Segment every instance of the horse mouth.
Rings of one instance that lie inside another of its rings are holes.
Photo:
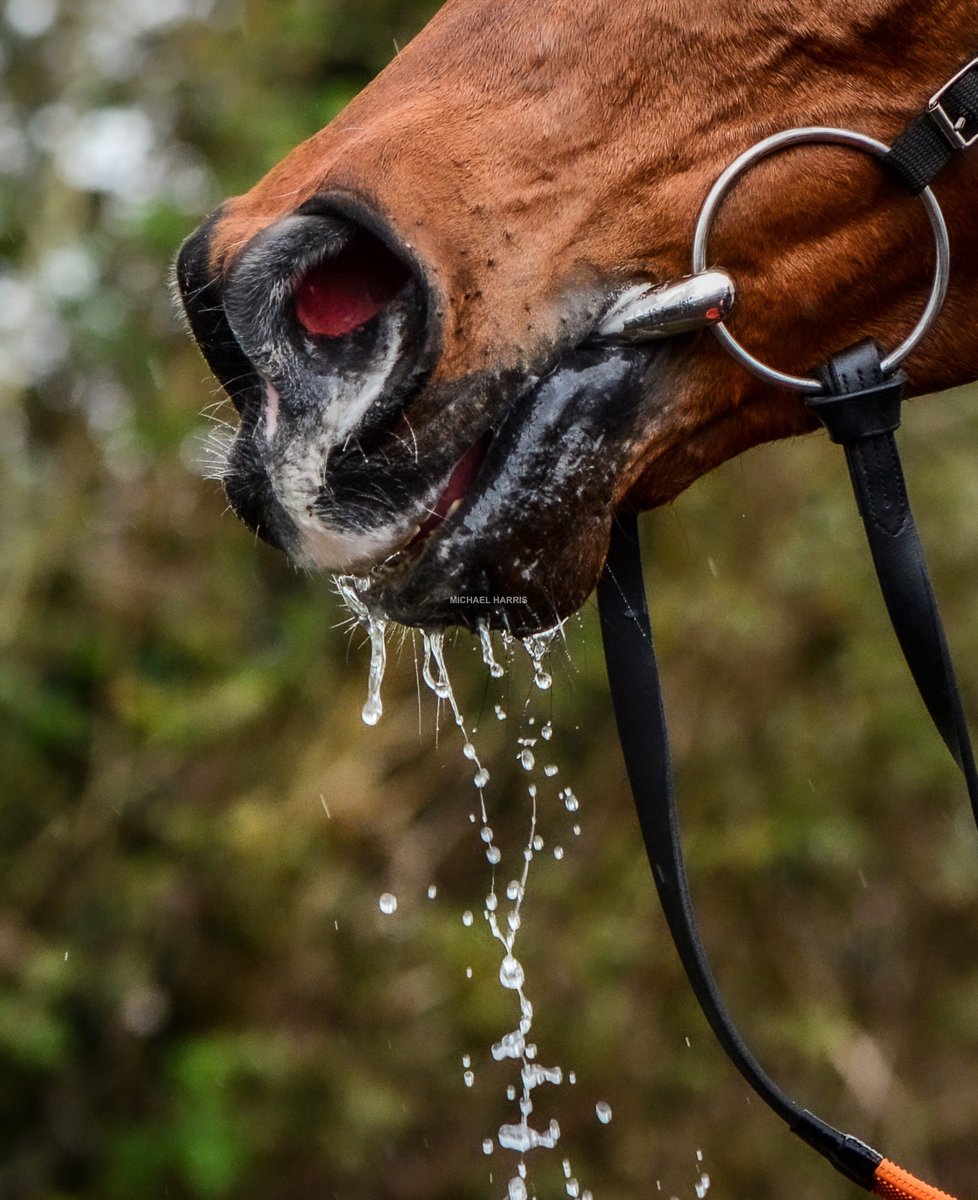
[[[460,460],[440,500],[433,524],[368,574],[364,596],[369,606],[406,624],[436,627],[448,625],[501,627],[521,636],[554,626],[585,603],[603,566],[622,475],[634,457],[645,415],[642,405],[655,364],[648,351],[629,347],[608,348],[585,342],[566,354],[541,378],[532,378],[511,397],[499,421]]]
[[[653,356],[644,348],[604,345],[592,339],[594,311],[538,371],[483,371],[450,380],[432,379],[439,351],[437,306],[417,266],[400,258],[385,241],[330,211],[295,215],[262,234],[223,278],[211,270],[207,243],[219,213],[186,243],[178,263],[178,282],[190,324],[209,364],[239,410],[240,420],[222,475],[231,507],[256,533],[304,566],[360,576],[367,607],[403,623],[428,628],[490,625],[523,635],[553,626],[585,603],[603,565],[621,477],[641,440]],[[355,285],[342,273],[347,259],[358,262]]]

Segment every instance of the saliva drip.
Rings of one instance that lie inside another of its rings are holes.
[[[370,639],[371,653],[368,681],[367,698],[361,711],[362,721],[370,727],[377,724],[383,712],[381,688],[386,666],[386,636],[387,622],[385,618],[376,616],[369,610],[359,594],[364,584],[354,576],[336,576],[334,581],[340,595],[357,620],[366,630]]]
[[[495,658],[489,627],[485,622],[479,622],[478,630],[484,663],[488,669],[491,677],[497,679],[502,677],[504,673],[504,668]]]
[[[552,685],[552,675],[544,669],[543,662],[545,656],[549,650],[555,636],[562,629],[561,625],[557,627],[534,634],[522,639],[522,643],[534,666],[534,682],[536,687],[542,690],[550,689]]]

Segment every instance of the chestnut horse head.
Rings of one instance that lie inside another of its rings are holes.
[[[233,508],[260,535],[304,565],[369,576],[368,603],[407,623],[430,627],[486,621],[526,632],[553,624],[585,601],[602,567],[615,510],[661,505],[707,471],[753,444],[810,430],[813,423],[800,397],[752,379],[702,331],[646,345],[613,344],[595,335],[608,311],[633,284],[687,274],[696,213],[719,171],[759,138],[790,126],[829,125],[856,129],[888,142],[975,48],[973,8],[966,0],[797,0],[758,0],[706,6],[677,0],[450,0],[428,26],[334,122],[294,150],[249,192],[224,204],[184,245],[177,274],[193,332],[241,416],[223,479]],[[895,347],[915,321],[932,270],[926,221],[918,205],[867,158],[817,146],[776,156],[744,179],[725,208],[710,250],[738,279],[740,298],[732,329],[757,355],[794,374],[864,334]],[[949,300],[935,331],[907,363],[912,391],[930,391],[978,378],[978,325],[971,312],[978,281],[978,165],[961,156],[936,186],[952,233],[953,274]]]

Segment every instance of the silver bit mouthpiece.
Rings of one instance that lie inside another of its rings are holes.
[[[735,298],[735,286],[732,278],[723,270],[713,269],[663,284],[642,283],[628,288],[616,301],[597,328],[597,336],[606,340],[637,342],[660,339],[708,326],[724,320],[730,314]]]

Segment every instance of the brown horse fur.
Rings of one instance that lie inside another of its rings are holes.
[[[438,347],[424,389],[403,411],[414,433],[461,381],[484,377],[510,381],[544,376],[624,286],[638,279],[665,280],[688,273],[695,217],[713,180],[736,155],[767,134],[800,125],[841,125],[890,141],[938,87],[978,51],[973,6],[964,0],[801,0],[750,0],[709,5],[671,0],[450,0],[425,29],[330,125],[288,154],[252,191],[225,204],[208,230],[207,271],[220,283],[255,237],[314,197],[350,198],[377,215],[406,255],[421,266],[432,294]],[[757,355],[781,368],[801,374],[826,354],[870,333],[889,348],[904,337],[920,312],[932,268],[931,238],[923,210],[864,155],[813,146],[777,155],[744,177],[724,207],[710,244],[711,257],[738,280],[738,305],[730,327]],[[668,501],[702,474],[754,444],[810,430],[814,424],[798,395],[776,390],[745,373],[705,332],[658,350],[654,405],[636,407],[627,450],[582,525],[576,550],[551,549],[552,523],[534,548],[526,532],[517,540],[524,562],[533,550],[551,611],[521,622],[529,628],[582,602],[601,568],[612,511],[624,504],[644,509]],[[906,364],[913,393],[935,391],[978,378],[978,325],[971,312],[978,293],[978,150],[950,164],[935,186],[950,227],[953,270],[949,299],[935,330]],[[431,609],[415,597],[392,608],[404,619],[436,623],[473,616]],[[479,584],[527,590],[503,571],[485,570]],[[505,535],[486,534],[486,555],[508,555]]]

